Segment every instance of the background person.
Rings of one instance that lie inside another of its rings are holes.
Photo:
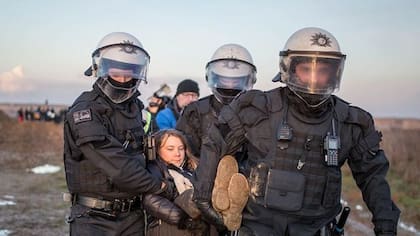
[[[176,127],[176,123],[183,109],[189,104],[197,100],[199,96],[199,87],[196,81],[188,79],[182,81],[178,84],[175,96],[169,104],[167,104],[166,108],[159,112],[156,117],[156,122],[158,126],[159,130],[175,128]]]

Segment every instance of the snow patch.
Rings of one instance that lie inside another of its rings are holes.
[[[15,197],[11,195],[4,195],[3,198],[6,199],[15,199]]]
[[[340,201],[342,205],[347,206],[348,206],[348,202],[343,199],[340,200]]]
[[[54,173],[58,172],[61,168],[58,166],[56,166],[47,164],[45,165],[44,165],[32,168],[31,171],[36,174],[47,174]]]
[[[362,211],[363,209],[364,208],[360,205],[356,205],[356,210]]]
[[[4,230],[0,229],[0,236],[6,236],[10,234],[11,232],[8,230]]]
[[[420,231],[419,231],[412,225],[408,225],[405,223],[401,221],[400,220],[399,227],[400,227],[405,230],[410,232],[414,233],[414,234],[419,236],[420,235]]]
[[[0,206],[15,205],[16,205],[16,203],[12,201],[4,200],[0,199]],[[0,235],[1,236],[1,233]]]

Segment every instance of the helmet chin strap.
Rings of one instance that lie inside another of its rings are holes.
[[[321,99],[321,101],[316,104],[312,104],[308,103],[308,101],[300,94],[293,89],[289,87],[292,92],[308,106],[308,107],[312,108],[316,108],[320,106],[327,101],[330,97],[330,95],[326,96],[325,98]]]

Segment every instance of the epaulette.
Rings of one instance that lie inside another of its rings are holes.
[[[373,119],[372,115],[368,112],[359,107],[351,105],[347,102],[335,96],[334,95],[336,103],[335,107],[337,115],[339,120],[344,122],[347,123],[354,124],[358,125],[362,127],[362,129],[366,129],[372,126],[373,124]]]
[[[210,110],[211,107],[210,102],[210,98],[211,97],[207,96],[203,98],[201,98],[196,102],[195,103],[195,107],[196,105],[200,114],[207,114]]]
[[[267,96],[268,98],[267,105],[271,112],[277,112],[281,110],[283,106],[283,98],[284,88],[280,87],[264,92]]]

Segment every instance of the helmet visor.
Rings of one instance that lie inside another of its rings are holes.
[[[291,56],[290,59],[290,70],[289,68],[286,82],[288,86],[297,91],[312,94],[329,94],[338,91],[342,74],[344,63],[344,58],[330,58],[314,56]]]
[[[207,68],[207,78],[209,87],[211,88],[230,89],[242,91],[251,89],[255,80],[255,70],[253,66],[247,63],[241,61],[233,60],[221,60],[210,63]]]
[[[143,80],[145,81],[147,72],[147,64],[145,65],[128,63],[109,59],[105,58],[101,58],[99,63],[98,72],[98,77],[107,78],[108,76],[113,78],[118,77],[130,78],[134,79]]]

